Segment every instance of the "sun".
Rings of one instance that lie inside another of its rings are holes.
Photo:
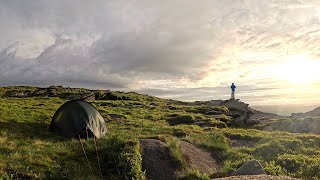
[[[288,81],[289,83],[296,84],[305,84],[314,82],[320,79],[320,71],[318,70],[320,66],[320,62],[315,60],[313,60],[306,56],[294,56],[289,58],[285,61],[286,62],[276,65],[272,70],[275,76],[277,76],[279,79]]]

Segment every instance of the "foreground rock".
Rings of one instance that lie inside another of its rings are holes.
[[[178,164],[174,163],[170,154],[170,150],[166,147],[166,144],[161,141],[153,139],[141,139],[140,142],[142,158],[142,169],[146,171],[146,175],[147,179],[158,180],[175,180],[176,176],[175,172],[179,168]]]
[[[288,177],[286,176],[279,176],[263,175],[244,175],[242,176],[234,176],[222,178],[217,178],[214,180],[300,180],[300,179]]]
[[[250,160],[245,163],[239,168],[234,172],[231,174],[232,176],[245,175],[257,175],[266,174],[261,164],[256,160]]]
[[[220,167],[216,160],[212,157],[213,154],[205,150],[194,145],[184,141],[180,141],[179,145],[182,153],[188,164],[191,169],[197,170],[202,173],[210,174],[217,173]]]

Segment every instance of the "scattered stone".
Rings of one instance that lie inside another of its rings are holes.
[[[245,163],[239,168],[234,172],[231,174],[232,176],[245,175],[255,175],[266,174],[261,164],[256,160],[250,160]]]

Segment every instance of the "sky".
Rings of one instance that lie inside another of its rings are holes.
[[[230,98],[230,86],[233,81],[237,85],[236,98],[255,106],[268,105],[300,105],[309,106],[320,105],[320,10],[320,0],[270,0],[266,1],[250,0],[203,0],[199,1],[189,0],[97,0],[93,1],[79,0],[44,0],[40,1],[28,0],[0,0],[0,86],[24,85],[41,86],[59,85],[95,89],[106,89],[126,91],[135,91],[160,97],[188,101]]]

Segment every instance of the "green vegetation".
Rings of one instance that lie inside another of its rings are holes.
[[[210,178],[207,174],[203,173],[205,174],[200,173],[198,170],[192,170],[188,171],[184,176],[177,178],[180,180],[209,180]]]
[[[179,146],[179,140],[177,138],[171,137],[167,137],[166,139],[167,145],[171,153],[171,154],[174,159],[179,165],[182,170],[184,170],[188,168],[188,165],[186,161],[183,156]]]
[[[217,158],[221,164],[222,176],[232,172],[248,160],[253,158],[259,160],[269,175],[285,175],[307,179],[316,179],[320,177],[320,136],[311,134],[280,132],[270,132],[252,129],[231,128],[230,123],[234,120],[227,115],[228,108],[218,106],[211,107],[203,105],[198,106],[176,101],[162,99],[134,93],[111,92],[106,95],[101,91],[96,91],[94,96],[103,99],[90,101],[99,111],[107,122],[108,132],[106,136],[97,140],[97,145],[103,176],[113,179],[144,179],[144,173],[141,166],[142,161],[138,139],[143,138],[153,138],[160,139],[167,143],[173,157],[187,173],[183,174],[181,179],[209,179],[210,174],[206,175],[194,170],[186,168],[187,164],[179,149],[179,140],[184,140],[213,151],[217,153]],[[32,93],[38,89],[32,87],[6,87],[0,89],[0,177],[7,179],[23,178],[58,179],[93,179],[101,177],[93,140],[83,140],[84,147],[87,153],[89,161],[93,171],[93,176],[82,152],[81,146],[78,139],[67,140],[49,132],[48,128],[52,117],[55,112],[66,100],[65,98],[73,94],[92,93],[91,91],[83,89],[59,88],[51,90],[52,94],[18,98],[13,96],[20,92]],[[233,146],[234,142],[244,143],[244,146]],[[288,124],[291,120],[283,120],[282,124]]]

